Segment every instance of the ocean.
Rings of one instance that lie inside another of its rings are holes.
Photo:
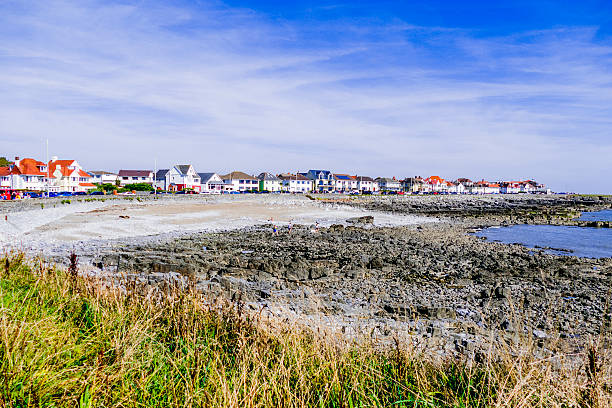
[[[515,225],[507,227],[494,227],[485,229],[476,233],[475,235],[485,237],[491,241],[511,244],[516,243],[535,249],[544,249],[548,252],[559,255],[565,255],[594,258],[603,258],[612,257],[612,228],[594,228],[567,226],[539,225]],[[605,221],[612,220],[612,209],[590,213],[583,213],[580,220],[599,221]]]

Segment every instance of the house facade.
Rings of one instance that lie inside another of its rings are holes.
[[[379,187],[377,182],[373,178],[366,176],[353,176],[357,182],[357,190],[360,192],[369,192],[374,193],[379,191]]]
[[[406,178],[401,181],[401,187],[402,191],[412,193],[417,193],[423,191],[423,178],[419,176]]]
[[[92,177],[92,182],[95,184],[111,184],[115,185],[120,177],[115,173],[104,171],[90,171],[88,172]]]
[[[282,184],[281,188],[283,192],[292,193],[308,193],[312,192],[313,181],[307,177],[301,174],[280,174],[279,178]]]
[[[439,193],[443,192],[447,192],[448,188],[447,181],[442,178],[438,176],[430,176],[424,180],[424,184],[428,186],[427,188],[428,192]]]
[[[49,162],[48,171],[50,176],[48,186],[50,192],[86,192],[97,187],[92,183],[93,179],[91,175],[83,170],[80,164],[75,160],[59,160],[55,157]]]
[[[388,178],[380,177],[376,179],[376,181],[379,186],[381,192],[397,192],[401,191],[401,182],[398,180],[394,178]]]
[[[14,163],[8,166],[3,168],[0,182],[0,186],[6,189],[34,191],[44,191],[47,187],[48,173],[48,164],[29,158],[20,159],[19,157],[15,157]]]
[[[354,191],[357,191],[358,185],[358,181],[353,177],[347,174],[333,174],[334,188],[335,192],[346,193]]]
[[[201,190],[201,181],[200,177],[193,167],[192,165],[186,164],[184,165],[176,165],[169,169],[162,169],[157,172],[155,176],[155,188],[168,191],[182,191],[186,190],[198,192],[198,194]]]
[[[282,180],[277,176],[271,173],[263,172],[257,176],[258,181],[258,187],[259,191],[276,192],[280,192],[282,185]]]
[[[472,194],[499,194],[501,190],[499,184],[489,182],[485,180],[480,181],[475,183],[472,189]]]
[[[242,192],[253,191],[257,191],[259,187],[259,180],[256,178],[243,172],[235,171],[225,175],[221,175],[221,178],[226,185],[225,187],[226,191],[235,191]]]
[[[201,187],[200,192],[210,194],[221,194],[224,190],[225,184],[220,176],[216,173],[198,173],[200,179]]]
[[[335,184],[333,175],[330,171],[326,170],[309,170],[306,176],[313,181],[313,191],[321,193],[328,192],[333,192],[335,189]]]
[[[144,183],[149,184],[153,186],[155,177],[154,173],[150,170],[120,170],[118,174],[118,178],[121,186],[126,186],[124,185],[131,184]]]

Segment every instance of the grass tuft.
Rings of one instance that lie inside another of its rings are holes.
[[[192,289],[168,285],[162,290],[126,282],[119,287],[79,275],[76,266],[67,270],[52,268],[41,261],[27,261],[22,254],[11,253],[0,259],[4,266],[0,279],[0,405],[10,407],[145,407],[192,406],[250,407],[609,407],[610,361],[595,344],[585,353],[585,367],[556,366],[548,359],[537,359],[530,353],[487,356],[479,363],[456,360],[435,362],[401,343],[382,349],[369,343],[350,343],[334,337],[317,334],[308,329],[264,321],[245,312],[240,303],[211,302]]]

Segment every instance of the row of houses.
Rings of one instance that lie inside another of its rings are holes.
[[[30,158],[21,159],[17,156],[14,162],[8,166],[0,167],[0,189],[7,190],[42,191],[44,190],[52,192],[75,192],[86,191],[96,187],[93,183],[93,177],[83,169],[79,163],[75,160],[59,160],[56,156],[47,162],[43,162]]]
[[[214,172],[200,173],[191,164],[178,164],[166,169],[153,170],[121,170],[117,173],[106,171],[85,171],[76,160],[59,160],[55,156],[47,163],[28,158],[22,159],[16,157],[14,163],[6,167],[0,167],[0,189],[61,192],[85,192],[101,184],[110,184],[121,186],[144,183],[158,190],[171,191],[182,191],[187,190],[199,193],[217,193],[257,191],[303,193],[315,192],[320,193],[377,193],[382,192],[397,193],[483,194],[550,192],[544,185],[531,180],[491,182],[483,180],[475,181],[465,178],[449,181],[437,176],[432,176],[427,178],[415,177],[402,179],[353,175],[332,172],[328,170],[311,170],[303,172],[277,174],[263,172],[256,176],[239,171],[234,171],[227,174],[219,174]]]

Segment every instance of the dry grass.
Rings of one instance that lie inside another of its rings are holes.
[[[171,287],[159,290],[127,283],[123,291],[80,276],[74,272],[50,268],[40,261],[25,261],[22,254],[9,254],[0,259],[0,402],[3,406],[156,407],[180,406],[265,407],[302,407],[309,406],[342,407],[375,406],[406,407],[603,407],[609,404],[610,369],[608,360],[595,344],[585,352],[583,365],[573,368],[548,359],[536,359],[529,350],[491,353],[478,364],[456,361],[435,362],[409,348],[398,344],[385,350],[366,344],[351,344],[302,329],[264,322],[243,312],[240,304],[219,303],[212,305],[191,289]]]

